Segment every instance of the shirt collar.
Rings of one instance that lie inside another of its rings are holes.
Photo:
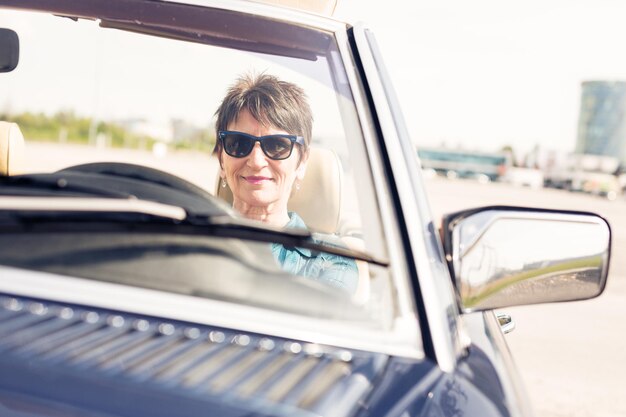
[[[290,219],[284,228],[289,229],[301,229],[308,230],[308,229],[302,218],[296,213],[294,212],[288,212],[289,217]]]

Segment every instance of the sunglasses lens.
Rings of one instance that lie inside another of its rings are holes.
[[[254,145],[254,141],[250,138],[243,135],[238,134],[234,133],[229,133],[223,137],[223,144],[225,152],[229,155],[235,157],[244,157],[250,153]]]
[[[240,158],[245,157],[250,154],[257,140],[261,142],[261,147],[266,156],[275,160],[280,160],[289,158],[293,149],[294,143],[288,136],[274,135],[266,136],[255,140],[255,138],[238,132],[220,132],[220,136],[225,152],[232,157]]]
[[[285,137],[275,136],[273,137],[268,137],[263,140],[262,145],[263,150],[267,156],[273,159],[279,160],[288,158],[290,156],[293,146],[293,142]]]

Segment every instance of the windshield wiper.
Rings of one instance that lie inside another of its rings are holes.
[[[115,232],[154,233],[175,233],[189,235],[235,238],[251,241],[281,244],[289,248],[302,248],[346,257],[382,266],[388,266],[388,261],[376,258],[368,253],[313,239],[314,235],[306,229],[283,229],[271,227],[248,219],[238,218],[227,212],[223,212],[210,215],[192,215],[180,207],[133,199],[121,199],[109,200],[103,199],[32,197],[1,197],[0,202],[0,231],[27,228],[29,232],[37,233],[56,232],[102,233]]]
[[[189,219],[189,223],[197,227],[211,229],[211,234],[216,236],[240,238],[242,239],[274,243],[279,243],[288,248],[303,248],[350,258],[382,266],[388,266],[389,262],[383,259],[379,259],[366,252],[319,241],[313,240],[314,234],[305,229],[284,229],[261,225],[257,222],[245,219],[236,218],[231,216],[215,216],[198,222],[198,219]]]

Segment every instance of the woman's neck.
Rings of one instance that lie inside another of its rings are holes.
[[[277,227],[284,227],[290,220],[286,206],[280,209],[278,209],[275,205],[261,206],[253,206],[240,201],[234,201],[233,206],[234,209],[243,216],[249,219],[259,221]]]

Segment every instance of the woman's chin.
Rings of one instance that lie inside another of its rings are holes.
[[[241,196],[240,201],[244,202],[246,205],[256,207],[267,207],[276,203],[281,200],[273,194],[261,190],[249,193],[248,192],[245,196]]]

